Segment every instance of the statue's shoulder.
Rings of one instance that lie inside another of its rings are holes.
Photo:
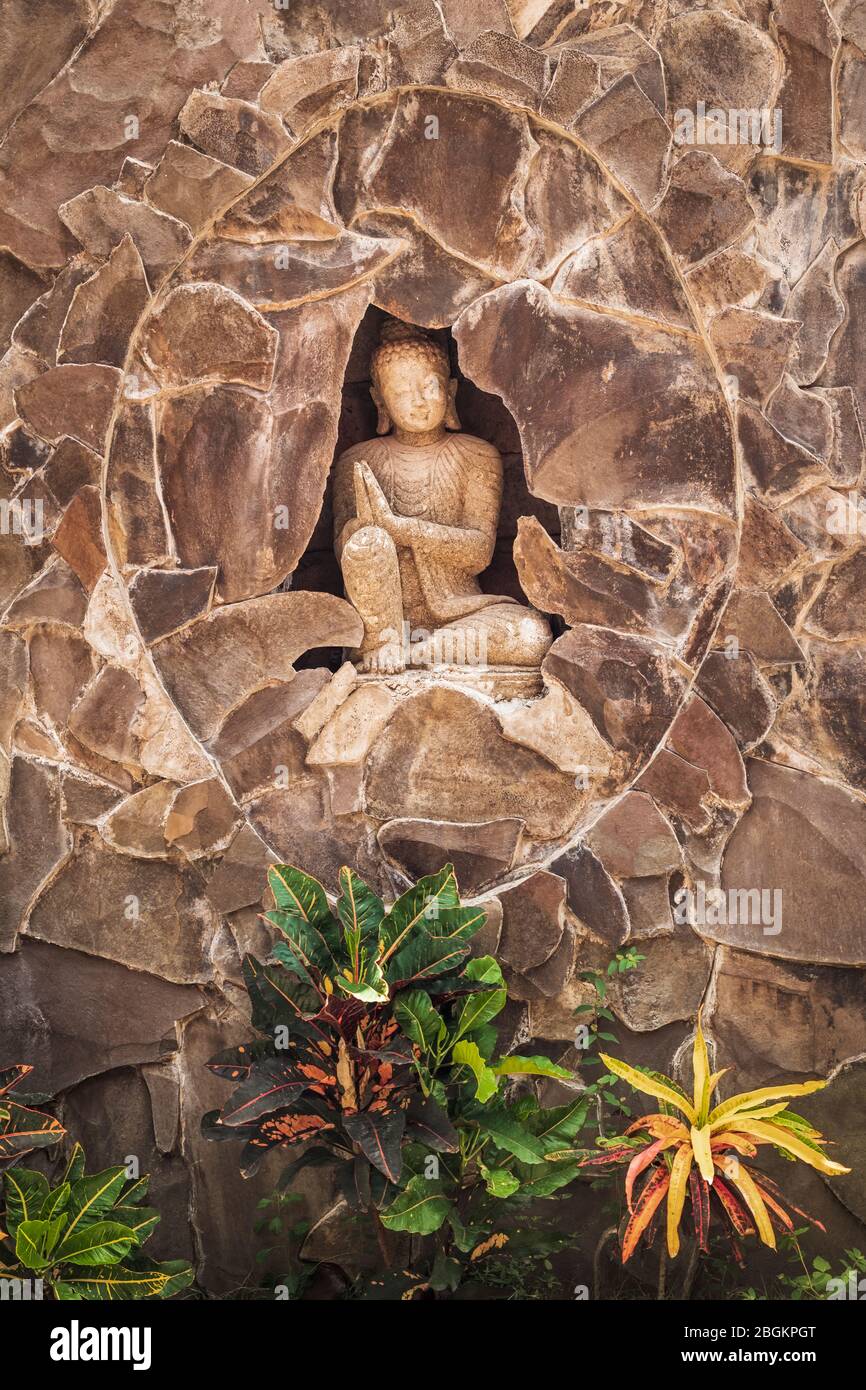
[[[476,470],[480,469],[494,476],[501,472],[502,466],[502,459],[499,450],[490,442],[472,435],[464,433],[451,435],[450,441],[457,449],[463,458]]]
[[[354,445],[347,449],[337,458],[337,467],[351,467],[355,462],[363,460],[373,463],[379,458],[384,457],[387,452],[387,447],[380,438],[374,438]]]

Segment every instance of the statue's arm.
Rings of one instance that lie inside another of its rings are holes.
[[[334,530],[334,543],[337,560],[341,560],[343,548],[351,536],[362,524],[357,514],[354,478],[355,458],[351,452],[341,456],[335,466],[333,494]]]
[[[424,521],[414,522],[418,534],[412,545],[420,552],[434,551],[438,556],[473,574],[479,574],[491,564],[495,546],[502,491],[502,458],[493,447],[485,444],[479,451],[468,455],[465,461],[463,524],[457,527]]]

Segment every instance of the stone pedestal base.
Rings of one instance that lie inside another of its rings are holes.
[[[472,666],[441,666],[431,669],[408,669],[402,672],[387,675],[374,673],[359,674],[359,684],[373,683],[383,685],[398,695],[410,695],[433,686],[444,684],[458,686],[481,693],[496,701],[536,698],[542,694],[544,688],[540,667]]]

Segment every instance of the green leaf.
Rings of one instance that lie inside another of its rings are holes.
[[[545,1148],[541,1140],[526,1127],[513,1118],[503,1106],[493,1106],[485,1110],[476,1111],[474,1116],[483,1133],[487,1133],[497,1147],[512,1154],[523,1162],[531,1164],[541,1162],[544,1158]]]
[[[489,1194],[498,1198],[506,1198],[514,1194],[521,1186],[520,1179],[508,1169],[502,1168],[488,1168],[481,1164],[480,1171],[485,1180],[486,1189]]]
[[[320,926],[335,925],[323,885],[313,877],[290,865],[274,865],[268,869],[268,881],[277,907],[305,922]]]
[[[439,1250],[434,1260],[428,1282],[432,1290],[454,1292],[460,1285],[463,1275],[463,1268],[459,1261]]]
[[[40,1220],[51,1220],[64,1211],[69,1202],[71,1194],[71,1185],[66,1181],[59,1187],[51,1191],[45,1201],[40,1214]]]
[[[385,914],[384,903],[363,880],[349,868],[345,866],[338,871],[342,893],[337,903],[337,912],[347,934],[363,942],[371,938],[378,941],[379,929]]]
[[[15,1246],[16,1255],[21,1264],[30,1269],[39,1270],[49,1267],[56,1258],[53,1253],[59,1237],[68,1219],[64,1212],[52,1221],[28,1220],[22,1221],[17,1230]]]
[[[38,1148],[45,1148],[61,1139],[66,1131],[55,1117],[25,1106],[4,1096],[0,1102],[0,1160],[17,1157]]]
[[[132,1231],[136,1238],[136,1245],[142,1245],[152,1233],[161,1218],[158,1210],[139,1206],[116,1205],[112,1210],[112,1218]]]
[[[333,976],[339,969],[339,948],[336,940],[329,941],[321,927],[282,910],[276,910],[265,914],[267,920],[281,931],[286,939],[275,944],[272,954],[308,984],[315,984],[309,970],[314,969],[325,975]]]
[[[501,969],[493,957],[486,956],[469,960],[463,972],[466,977],[479,983],[498,986],[492,991],[467,996],[464,1000],[456,1021],[456,1037],[463,1037],[491,1021],[504,1007],[508,997]]]
[[[72,1185],[69,1207],[70,1224],[67,1233],[67,1238],[80,1228],[103,1217],[112,1207],[117,1200],[127,1180],[126,1167],[120,1166],[81,1178]]]
[[[43,1208],[49,1194],[49,1184],[44,1175],[34,1170],[19,1167],[8,1170],[4,1175],[4,1182],[6,1207],[4,1224],[12,1236],[23,1222],[35,1221],[41,1218]]]
[[[469,954],[469,948],[459,940],[451,937],[420,933],[404,944],[390,961],[386,969],[387,980],[396,987],[440,975],[461,965]]]
[[[383,961],[388,960],[404,942],[418,930],[436,930],[435,923],[442,910],[452,907],[459,907],[459,895],[453,866],[449,864],[435,874],[423,877],[393,903],[381,924],[380,937],[384,954]]]
[[[476,1087],[476,1099],[483,1104],[495,1094],[498,1088],[498,1081],[494,1073],[486,1064],[476,1044],[470,1041],[463,1041],[456,1044],[451,1054],[454,1064],[467,1066],[475,1077]]]
[[[192,1283],[194,1275],[190,1266],[182,1261],[160,1263],[154,1262],[141,1268],[129,1268],[124,1265],[97,1267],[88,1274],[77,1275],[54,1282],[52,1286],[58,1299],[64,1301],[76,1300],[91,1301],[128,1301],[161,1298],[165,1299]]]
[[[54,1254],[54,1261],[79,1265],[91,1266],[117,1263],[125,1257],[136,1243],[135,1233],[127,1227],[112,1221],[97,1221],[74,1231],[68,1230]]]
[[[367,978],[360,981],[352,981],[337,975],[335,982],[341,991],[362,1002],[374,1004],[381,1004],[389,999],[389,985],[376,961],[368,973]]]
[[[381,1214],[382,1224],[389,1230],[408,1232],[421,1235],[428,1235],[439,1229],[451,1210],[452,1204],[448,1197],[444,1195],[441,1181],[427,1179],[422,1176],[414,1176],[388,1209]]]
[[[444,1025],[428,994],[421,990],[413,990],[400,993],[395,999],[394,1008],[395,1017],[404,1034],[414,1043],[428,1051],[432,1049],[441,1036]]]
[[[71,1151],[64,1176],[63,1181],[73,1184],[85,1175],[85,1156],[83,1148],[79,1142],[75,1142]]]
[[[496,1075],[535,1075],[555,1077],[560,1079],[573,1080],[575,1075],[567,1069],[555,1064],[545,1056],[524,1057],[509,1055],[494,1063],[492,1069]]]
[[[521,1195],[541,1198],[548,1197],[571,1182],[580,1175],[580,1162],[534,1165],[525,1168],[521,1175]]]

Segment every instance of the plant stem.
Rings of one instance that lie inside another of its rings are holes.
[[[700,1252],[700,1246],[697,1240],[695,1240],[687,1269],[682,1292],[682,1299],[686,1301],[690,1299],[698,1267]]]
[[[593,1299],[597,1301],[600,1297],[601,1267],[601,1258],[604,1247],[611,1236],[616,1236],[618,1232],[618,1226],[611,1226],[602,1232],[596,1246],[593,1258]]]
[[[659,1264],[658,1288],[657,1293],[657,1300],[664,1300],[666,1293],[667,1253],[665,1242],[662,1240]]]
[[[374,1204],[370,1209],[376,1237],[384,1268],[390,1270],[392,1263],[392,1254],[387,1237],[387,1233],[381,1221],[378,1210]]]

